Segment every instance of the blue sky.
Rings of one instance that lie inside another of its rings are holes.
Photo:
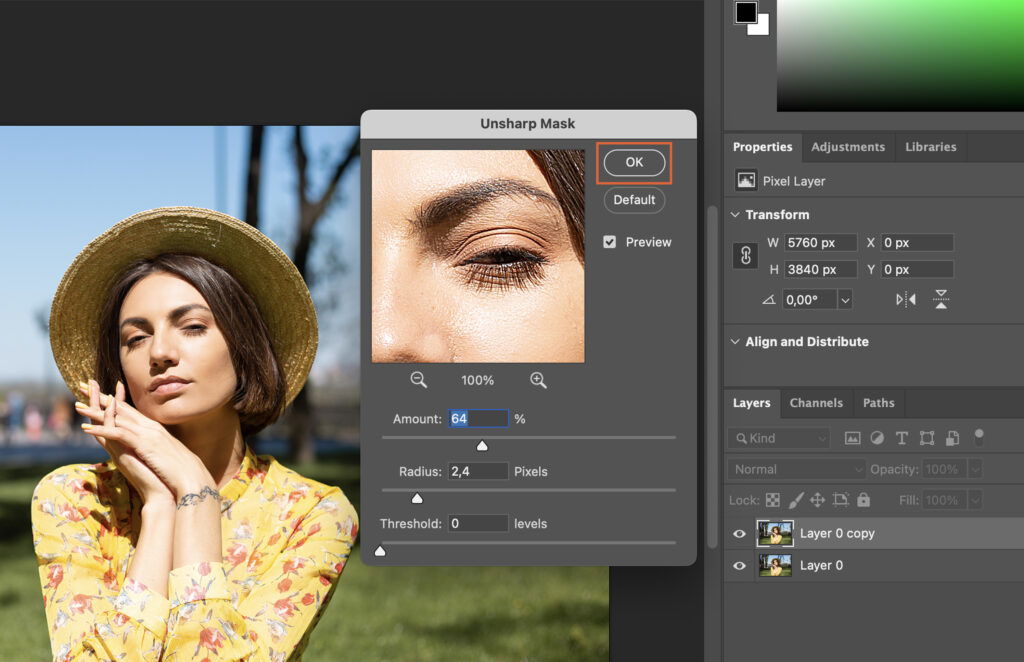
[[[0,287],[5,305],[4,323],[0,325],[0,382],[58,380],[56,369],[49,358],[49,344],[35,320],[37,310],[47,309],[63,272],[84,245],[116,222],[136,212],[160,206],[187,205],[214,208],[237,217],[242,215],[249,130],[244,127],[0,127]],[[341,298],[337,310],[321,319],[321,346],[313,374],[354,376],[358,365],[358,168],[346,175],[336,201],[319,226],[320,247],[333,246],[346,267],[344,273],[314,286],[314,299],[322,299],[328,288]],[[290,254],[297,205],[294,191],[295,173],[290,153],[291,127],[267,127],[263,150],[262,230]],[[306,148],[313,164],[333,163],[357,130],[353,127],[307,127]],[[217,191],[216,144],[223,145],[223,190]],[[327,172],[325,167],[314,169],[313,192],[319,193]],[[325,264],[323,251],[314,253],[314,266]]]

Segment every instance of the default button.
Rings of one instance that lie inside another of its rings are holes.
[[[606,209],[615,214],[657,214],[665,207],[665,194],[661,189],[652,188],[614,187],[607,190],[604,199]]]

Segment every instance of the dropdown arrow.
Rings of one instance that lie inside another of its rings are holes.
[[[740,214],[740,212],[730,212],[732,216],[732,217],[737,218]]]
[[[737,345],[742,340],[738,338],[733,338],[731,339],[730,339],[733,345]]]

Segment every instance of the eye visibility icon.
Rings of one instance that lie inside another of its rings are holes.
[[[545,383],[544,376],[541,372],[537,371],[538,372],[533,372],[530,376],[530,383],[535,386],[539,386],[547,390],[547,387]]]
[[[410,380],[412,384],[421,386],[426,389],[428,387],[425,382],[423,373],[419,371],[415,371],[410,374]]]

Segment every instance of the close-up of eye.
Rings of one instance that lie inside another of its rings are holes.
[[[129,338],[125,341],[125,345],[131,350],[146,337],[142,335],[136,335]]]
[[[528,250],[514,247],[501,247],[479,253],[460,263],[458,267],[462,270],[467,283],[482,290],[507,290],[511,288],[523,288],[537,284],[544,278],[544,265],[548,262],[546,258]]]

